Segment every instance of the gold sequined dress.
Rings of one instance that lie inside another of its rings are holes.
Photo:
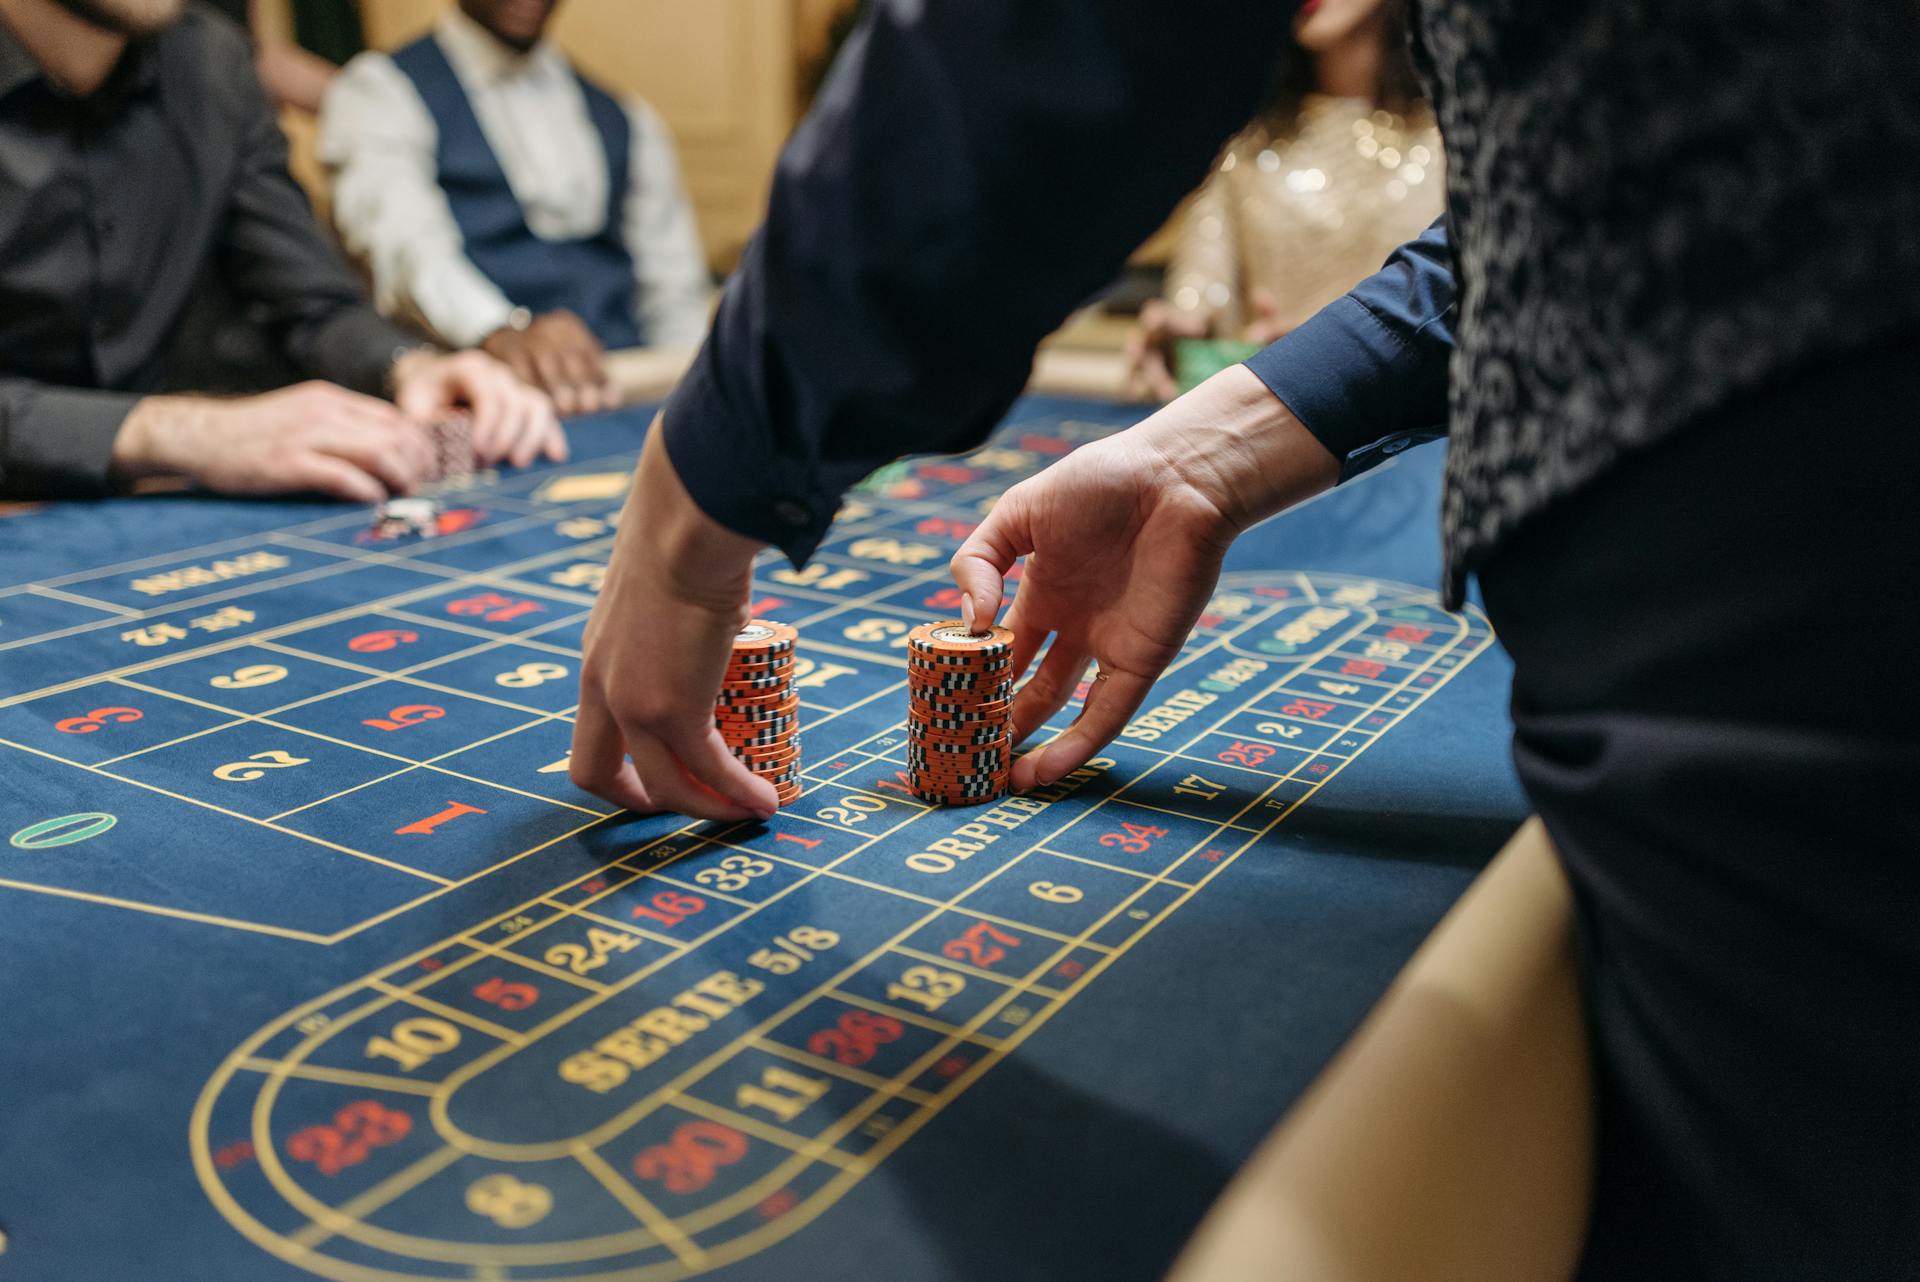
[[[1265,288],[1278,303],[1280,324],[1291,329],[1378,268],[1393,248],[1417,236],[1440,214],[1445,196],[1439,131],[1425,107],[1408,117],[1377,109],[1365,99],[1308,96],[1291,135],[1275,138],[1268,125],[1254,124],[1228,145],[1189,208],[1167,277],[1166,298],[1178,312],[1205,314],[1219,337],[1238,337],[1251,316],[1248,300],[1254,287]]]

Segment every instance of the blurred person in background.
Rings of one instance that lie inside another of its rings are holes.
[[[333,219],[350,253],[367,263],[380,309],[418,322],[450,344],[480,346],[550,393],[563,414],[590,413],[618,403],[603,357],[606,351],[641,346],[694,348],[705,334],[711,283],[671,137],[656,113],[642,100],[619,98],[584,75],[543,35],[558,0],[463,0],[424,37],[390,55],[370,52],[353,59],[330,88],[321,119],[320,156],[333,177]]]
[[[1224,365],[1282,336],[1376,270],[1392,250],[1419,235],[1441,212],[1445,194],[1441,141],[1433,114],[1422,100],[1408,52],[1403,0],[1307,0],[1293,22],[1293,42],[1279,61],[1268,101],[1256,119],[1227,145],[1184,214],[1163,296],[1145,304],[1126,348],[1129,393],[1164,402],[1179,391],[1176,349],[1183,340],[1226,339]]]
[[[407,492],[427,478],[434,462],[419,424],[460,409],[472,412],[475,453],[483,465],[565,457],[565,442],[549,399],[486,354],[427,348],[377,314],[324,234],[287,167],[287,144],[257,77],[244,32],[216,13],[178,0],[0,0],[0,494],[37,498],[102,491],[150,477],[178,478],[223,493],[321,492],[364,503]],[[213,297],[217,288],[284,368],[275,381],[205,382],[226,373],[184,319],[193,300]]]

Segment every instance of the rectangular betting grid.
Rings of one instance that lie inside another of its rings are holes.
[[[827,543],[802,570],[763,556],[751,609],[798,627],[805,796],[766,825],[685,825],[285,1013],[228,1056],[194,1108],[193,1159],[202,1187],[229,1222],[266,1251],[329,1277],[473,1277],[502,1264],[517,1278],[684,1276],[751,1254],[810,1221],[1493,642],[1478,612],[1446,615],[1428,589],[1334,573],[1228,574],[1185,648],[1123,737],[1081,771],[1031,797],[963,811],[922,804],[905,790],[904,637],[914,624],[957,612],[946,559],[1005,485],[1112,425],[1065,420],[1023,428],[962,459],[930,463],[844,506]],[[41,893],[331,946],[589,831],[611,813],[565,776],[582,628],[605,569],[630,454],[446,496],[466,526],[433,541],[378,548],[354,542],[365,516],[338,516],[0,592],[0,622],[32,605],[44,630],[0,643],[0,655],[83,657],[57,680],[0,698],[0,748],[32,755],[54,784],[0,803],[0,829],[28,851],[119,836],[234,848],[246,856],[165,887],[101,858],[57,878],[0,877],[0,891]],[[247,874],[280,858],[326,861],[334,896],[288,904]],[[113,789],[146,793],[139,818],[114,813]],[[100,809],[64,814],[54,798],[83,793]],[[532,1091],[544,1108],[518,1119],[507,1102]]]

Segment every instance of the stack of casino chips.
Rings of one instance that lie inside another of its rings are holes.
[[[784,807],[800,797],[800,742],[798,732],[798,696],[791,680],[797,631],[787,624],[754,621],[737,633],[716,705],[715,721],[734,756],[776,787],[779,804]]]
[[[1005,793],[1011,764],[1010,715],[1012,688],[1011,656],[1013,632],[996,625],[977,635],[957,620],[919,626],[908,635],[909,710],[907,755],[909,789],[921,799],[951,805],[969,805],[992,800]]]
[[[474,470],[475,456],[472,441],[472,420],[470,415],[459,413],[436,420],[426,426],[434,458],[433,472],[425,479],[430,482],[457,482],[466,479]]]

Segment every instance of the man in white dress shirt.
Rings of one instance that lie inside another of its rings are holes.
[[[636,99],[619,100],[583,76],[541,35],[559,0],[462,0],[429,34],[393,54],[367,53],[352,60],[329,89],[320,121],[320,155],[332,174],[334,218],[348,249],[370,267],[380,308],[421,322],[449,344],[480,346],[550,393],[563,414],[591,412],[617,403],[603,360],[605,350],[637,346],[694,347],[705,334],[711,283],[668,131],[650,107]]]

